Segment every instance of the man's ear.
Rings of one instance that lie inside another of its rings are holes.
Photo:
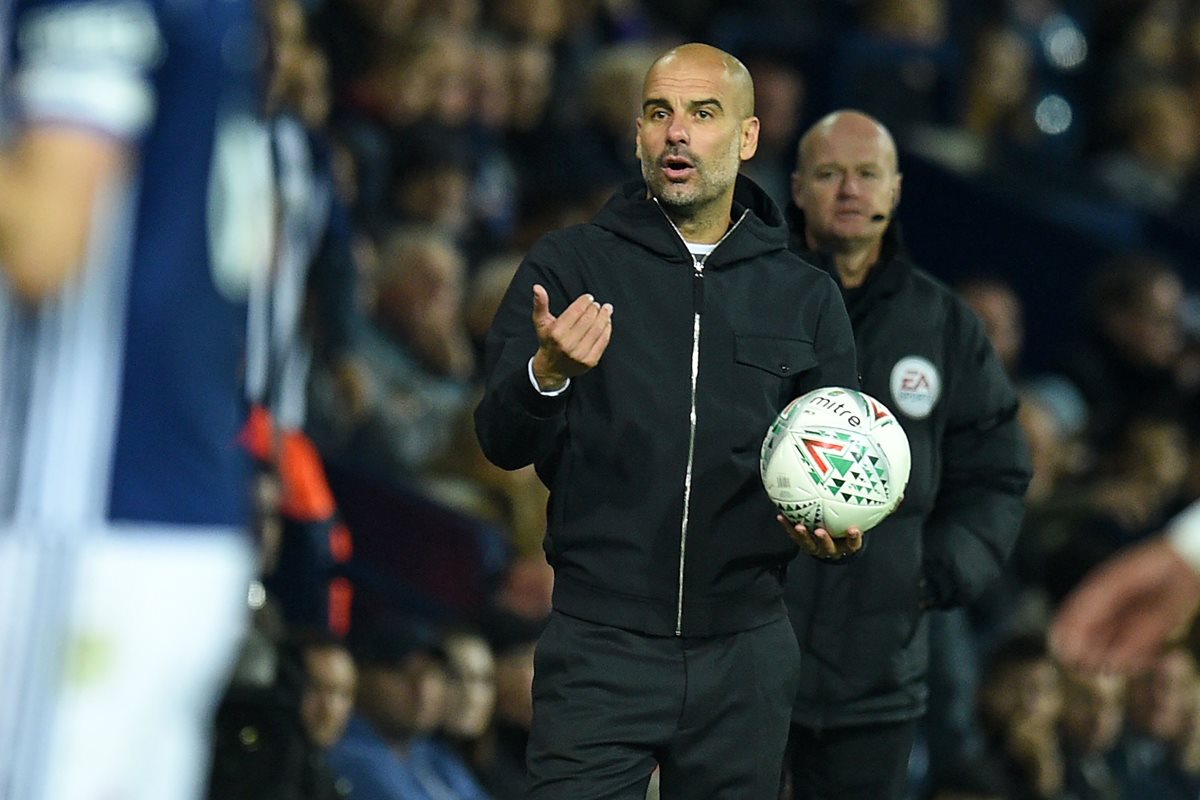
[[[642,157],[641,151],[640,134],[642,126],[642,119],[640,116],[635,119],[636,124],[635,133],[635,156],[640,162]]]
[[[741,135],[740,158],[743,162],[753,157],[757,150],[760,126],[760,120],[756,117],[752,116],[741,122]]]
[[[893,213],[898,207],[901,196],[902,174],[898,173],[897,174],[894,180],[890,208]]]
[[[803,208],[802,195],[802,191],[804,182],[800,170],[796,169],[791,174],[791,198],[797,207]]]

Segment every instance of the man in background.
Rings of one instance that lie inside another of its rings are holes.
[[[1017,537],[1030,468],[1024,440],[1016,419],[1017,397],[976,316],[954,292],[914,265],[902,250],[893,216],[900,199],[901,179],[894,140],[878,121],[857,111],[838,111],[819,120],[801,139],[792,187],[792,250],[831,274],[840,285],[854,332],[863,391],[886,404],[903,426],[911,445],[912,469],[902,505],[870,533],[860,555],[832,568],[804,558],[789,567],[787,586],[788,610],[802,650],[801,686],[793,709],[789,760],[795,797],[876,800],[905,796],[909,756],[926,703],[930,644],[928,609],[950,609],[971,602],[998,574]],[[946,641],[960,648],[971,648],[965,631],[947,633]]]

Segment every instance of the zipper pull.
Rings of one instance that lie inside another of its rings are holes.
[[[703,310],[704,298],[703,263],[698,260],[694,261],[694,268],[692,284],[693,304],[694,312],[699,315]]]

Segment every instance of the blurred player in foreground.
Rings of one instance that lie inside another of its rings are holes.
[[[1171,637],[1182,635],[1200,607],[1200,500],[1173,518],[1163,534],[1116,554],[1096,569],[1062,602],[1050,631],[1050,644],[1057,657],[1068,665],[1090,670],[1114,672],[1134,672],[1149,666]]]
[[[236,441],[244,416],[242,383],[246,289],[269,258],[272,212],[269,148],[257,115],[264,46],[251,0],[17,0],[0,13],[0,63],[6,94],[0,155],[0,566],[0,799],[9,800],[104,798],[171,800],[200,796],[212,709],[245,625],[246,591],[255,567],[248,531],[248,464]]]

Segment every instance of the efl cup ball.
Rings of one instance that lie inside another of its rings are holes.
[[[792,401],[773,422],[761,447],[760,474],[768,496],[790,522],[805,524],[811,530],[820,526],[836,537],[844,536],[847,528],[855,527],[866,532],[894,511],[901,499],[910,473],[911,459],[908,438],[896,418],[881,402],[862,392],[838,387],[825,387],[808,392]]]

